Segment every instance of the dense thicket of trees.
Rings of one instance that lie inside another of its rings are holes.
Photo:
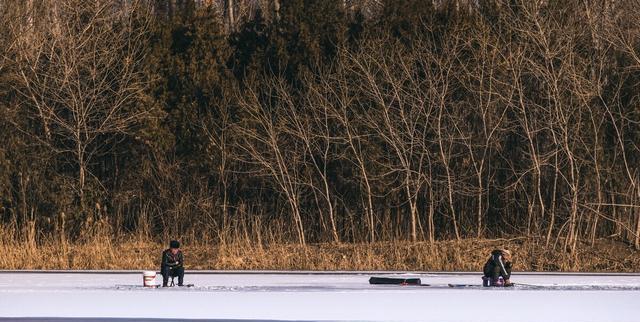
[[[523,1],[505,0],[457,1],[387,0],[380,1],[312,0],[137,1],[107,0],[53,0],[49,1],[0,1],[0,14],[5,22],[0,34],[0,217],[1,221],[34,242],[50,236],[80,239],[85,229],[97,221],[107,225],[115,235],[137,232],[156,238],[177,237],[228,242],[234,232],[271,235],[273,239],[294,242],[368,242],[390,240],[433,241],[437,239],[526,235],[569,250],[602,237],[619,239],[640,248],[640,36],[640,1]]]

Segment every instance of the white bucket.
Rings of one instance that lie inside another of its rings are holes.
[[[155,287],[156,285],[155,278],[156,280],[156,272],[154,271],[144,271],[143,274],[143,286],[148,287]]]

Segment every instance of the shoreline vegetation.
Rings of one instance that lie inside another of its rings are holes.
[[[230,243],[206,244],[200,242],[183,244],[187,270],[292,270],[417,271],[480,271],[491,250],[504,246],[513,252],[514,271],[583,272],[640,272],[640,254],[627,244],[599,238],[593,245],[581,245],[575,253],[546,247],[544,238],[514,238],[495,239],[471,239],[435,241],[434,243],[402,241],[367,243],[323,243],[302,245],[294,243],[257,243],[253,240]],[[158,269],[161,251],[167,248],[166,243],[160,243],[137,236],[124,237],[120,240],[113,240],[107,236],[99,236],[80,243],[50,241],[36,244],[32,243],[5,241],[0,246],[0,269],[10,270],[43,269],[49,270],[86,269],[114,270],[119,269],[143,270]]]
[[[512,247],[517,270],[570,271],[640,271],[640,1],[598,0],[531,1],[527,0],[160,0],[57,0],[23,1],[0,0],[0,80],[0,268],[47,268],[154,269],[160,252],[171,238],[184,242],[189,268],[225,269],[478,270],[492,247]]]

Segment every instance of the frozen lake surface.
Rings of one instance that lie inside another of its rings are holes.
[[[555,274],[513,273],[512,282],[536,285],[511,288],[449,288],[447,284],[481,284],[480,273],[357,273],[325,272],[187,272],[184,282],[196,284],[193,288],[148,289],[142,287],[142,272],[0,272],[0,320],[39,321],[51,320],[58,321],[76,320],[103,321],[181,321],[191,319],[201,319],[219,321],[422,321],[445,322],[455,321],[528,322],[554,321],[571,322],[636,322],[640,321],[640,274]],[[368,279],[372,276],[417,277],[430,286],[408,286],[368,285]]]

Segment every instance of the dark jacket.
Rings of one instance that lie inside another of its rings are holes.
[[[489,278],[496,279],[501,276],[506,280],[510,279],[511,271],[511,263],[504,260],[502,256],[502,252],[499,250],[495,250],[491,252],[491,256],[486,263],[483,268],[484,276]]]
[[[175,255],[171,253],[171,249],[167,249],[163,251],[162,255],[161,268],[161,272],[167,270],[167,269],[182,268],[184,264],[184,261],[182,251],[178,250],[178,251]]]

